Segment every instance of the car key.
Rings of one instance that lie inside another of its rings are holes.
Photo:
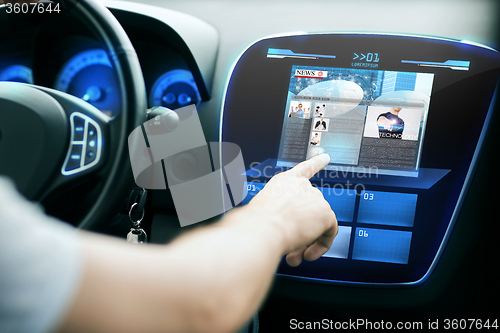
[[[144,212],[145,214],[144,208],[141,218],[135,222],[132,218],[132,211],[136,204],[138,203],[133,203],[129,212],[129,217],[133,225],[133,229],[132,227],[127,235],[127,242],[139,244],[142,243],[147,243],[147,235],[145,231],[139,226],[141,222],[144,217]]]

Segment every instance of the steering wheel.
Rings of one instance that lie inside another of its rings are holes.
[[[121,111],[112,118],[106,116],[93,106],[80,99],[65,93],[40,86],[9,82],[0,82],[0,175],[5,175],[14,180],[19,191],[28,199],[47,204],[58,200],[70,189],[77,189],[90,182],[97,184],[90,197],[76,223],[79,228],[96,230],[103,221],[112,217],[133,182],[127,146],[128,134],[146,120],[146,95],[144,81],[137,55],[127,35],[117,20],[98,0],[58,0],[60,7],[84,23],[101,42],[116,73],[121,101]]]

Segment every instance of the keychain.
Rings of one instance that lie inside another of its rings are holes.
[[[129,217],[134,226],[127,235],[127,242],[139,244],[142,243],[147,243],[147,235],[144,230],[140,228],[140,224],[143,218],[145,213],[144,208],[142,214],[142,215],[140,219],[136,221],[133,221],[132,216],[131,217],[133,208],[138,204],[137,203],[133,203],[129,212]]]

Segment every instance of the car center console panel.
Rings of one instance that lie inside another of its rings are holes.
[[[245,161],[248,193],[244,204],[262,189],[270,177],[318,154],[329,153],[332,162],[310,180],[319,188],[335,212],[339,223],[339,232],[328,252],[316,262],[306,262],[295,268],[289,267],[283,260],[277,272],[283,275],[326,282],[394,285],[422,283],[431,273],[449,237],[469,183],[488,122],[490,106],[500,73],[500,57],[498,51],[464,42],[424,37],[370,34],[321,34],[287,36],[260,40],[246,50],[235,65],[228,83],[222,117],[221,140],[239,144]]]

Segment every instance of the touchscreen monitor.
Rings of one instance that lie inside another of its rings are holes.
[[[328,153],[332,163],[311,178],[311,183],[320,190],[338,218],[339,232],[329,250],[318,260],[292,268],[282,261],[277,273],[289,277],[336,283],[355,283],[393,285],[422,283],[431,275],[450,236],[475,171],[475,166],[494,106],[494,94],[500,74],[500,54],[493,49],[468,42],[428,37],[381,34],[336,33],[283,36],[263,39],[250,46],[240,57],[233,70],[228,84],[222,113],[221,140],[239,144],[245,163],[248,195],[242,203],[247,204],[263,189],[270,178],[317,154]]]

